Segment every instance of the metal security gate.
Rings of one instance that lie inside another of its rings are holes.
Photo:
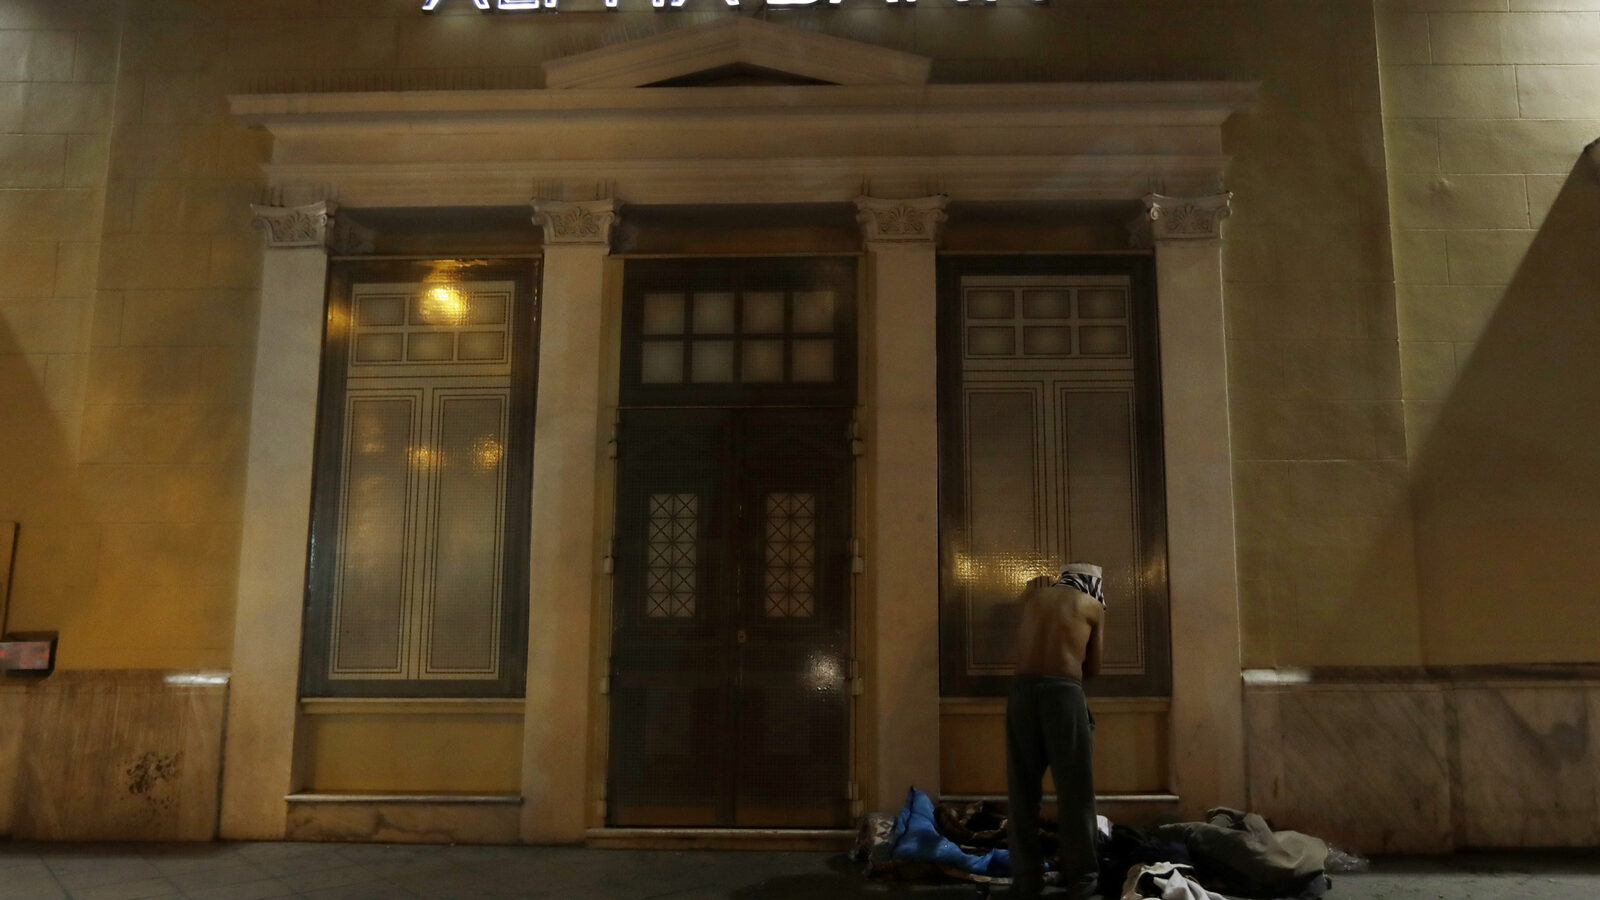
[[[848,631],[850,458],[847,413],[828,410],[667,409],[626,411],[620,433],[615,605],[611,671],[612,713],[609,824],[616,826],[834,826],[848,821]]]
[[[854,260],[846,258],[630,260],[626,270],[613,593],[613,630],[609,675],[611,712],[607,822],[614,827],[832,827],[849,822],[851,419],[855,398]]]

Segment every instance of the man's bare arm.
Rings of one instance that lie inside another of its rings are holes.
[[[1087,644],[1083,666],[1083,674],[1085,678],[1098,675],[1101,669],[1104,623],[1105,612],[1103,607],[1091,622],[1091,633]]]

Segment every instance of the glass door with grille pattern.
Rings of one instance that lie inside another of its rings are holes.
[[[849,414],[845,410],[655,409],[624,411],[620,429],[614,629],[610,678],[612,713],[608,819],[613,826],[722,826],[821,827],[848,823],[848,760]]]

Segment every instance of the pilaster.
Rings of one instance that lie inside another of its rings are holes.
[[[601,415],[605,263],[618,207],[612,199],[580,202],[537,201],[533,220],[544,228],[538,394],[535,432],[530,559],[530,606],[522,784],[522,839],[535,844],[582,841],[586,823],[585,797],[591,688],[590,648],[593,607],[602,575],[597,496],[608,431]]]
[[[251,205],[256,224],[266,233],[247,463],[233,661],[226,734],[220,834],[225,839],[282,839],[288,810],[283,797],[293,789],[294,737],[297,723],[300,652],[328,251],[337,244],[348,249],[371,244],[371,233],[352,225],[338,226],[333,202],[320,202],[293,207]]]
[[[936,795],[940,789],[938,647],[938,553],[936,251],[947,197],[933,196],[911,199],[857,198],[856,203],[867,254],[868,293],[863,326],[865,380],[863,422],[867,439],[865,492],[867,621],[869,706],[861,717],[873,730],[864,751],[873,789],[868,804],[883,811],[898,808],[911,785]]]
[[[1238,593],[1221,259],[1221,221],[1229,214],[1230,192],[1185,198],[1149,193],[1136,235],[1155,245],[1165,461],[1173,693],[1170,724],[1172,790],[1180,796],[1183,816],[1196,819],[1209,806],[1246,804]]]

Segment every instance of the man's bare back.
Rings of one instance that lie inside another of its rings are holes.
[[[1018,675],[1044,675],[1070,677],[1080,681],[1099,672],[1103,639],[1104,606],[1093,597],[1073,587],[1052,584],[1053,578],[1045,576],[1032,581],[1022,597],[1017,637]]]

